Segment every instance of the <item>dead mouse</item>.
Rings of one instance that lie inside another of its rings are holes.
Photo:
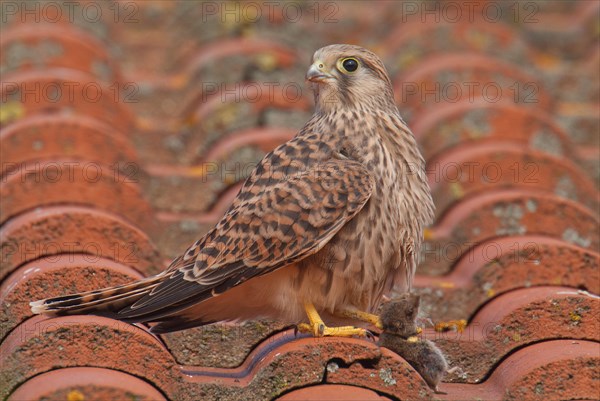
[[[415,294],[405,293],[383,305],[380,317],[383,328],[378,344],[391,350],[404,358],[424,379],[431,389],[438,392],[438,385],[448,371],[448,365],[443,354],[434,343],[426,339],[422,339],[417,336],[420,331],[416,324],[417,315],[419,309],[420,297]]]

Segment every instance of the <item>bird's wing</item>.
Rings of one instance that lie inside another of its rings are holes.
[[[359,162],[343,158],[331,158],[312,167],[288,176],[261,168],[263,177],[251,177],[238,195],[237,201],[213,230],[185,254],[176,260],[162,282],[147,295],[119,313],[120,318],[136,320],[153,321],[227,290],[253,277],[261,275],[302,259],[318,251],[350,220],[360,211],[370,197],[375,183],[366,168]]]

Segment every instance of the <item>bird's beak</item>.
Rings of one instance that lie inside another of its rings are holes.
[[[306,76],[306,80],[313,82],[324,82],[334,77],[329,73],[325,67],[323,62],[317,60],[312,64],[307,72]]]

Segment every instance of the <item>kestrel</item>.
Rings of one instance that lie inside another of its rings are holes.
[[[363,322],[380,325],[378,317],[372,314],[384,294],[394,288],[398,293],[410,289],[422,240],[424,226],[432,221],[434,208],[425,172],[425,164],[414,137],[402,119],[395,104],[391,82],[382,61],[372,52],[354,45],[330,45],[316,51],[306,77],[314,92],[316,111],[296,136],[266,155],[247,179],[231,206],[216,226],[173,261],[165,272],[130,284],[94,291],[43,300],[31,303],[33,313],[102,315],[124,321],[151,323],[151,332],[164,333],[220,321],[232,321],[268,317],[292,324],[317,336],[340,336],[367,335]],[[327,327],[321,316],[327,320],[350,323],[354,326]]]

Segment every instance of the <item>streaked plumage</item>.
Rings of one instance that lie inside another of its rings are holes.
[[[347,45],[331,45],[316,51],[309,74],[315,94],[316,112],[296,136],[267,154],[248,179],[229,209],[215,227],[178,257],[164,273],[129,285],[35,302],[31,309],[36,313],[53,312],[59,314],[87,313],[104,315],[131,322],[159,322],[151,329],[156,332],[172,331],[217,321],[272,317],[291,323],[301,322],[304,315],[303,302],[312,302],[318,311],[332,315],[340,309],[374,310],[383,294],[395,285],[400,292],[411,284],[424,228],[433,218],[433,205],[424,170],[424,162],[413,137],[394,104],[391,83],[381,61],[372,53],[359,47]],[[344,71],[341,63],[349,56],[358,62],[357,71]]]

